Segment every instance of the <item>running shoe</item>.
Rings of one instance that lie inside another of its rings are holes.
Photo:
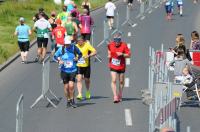
[[[81,101],[83,99],[82,95],[77,95],[77,97],[76,98]]]
[[[70,100],[68,100],[67,103],[67,107],[68,109],[71,105],[70,104]]]
[[[25,61],[21,61],[21,64],[25,64]]]
[[[91,97],[90,91],[86,91],[86,98],[88,101]]]
[[[114,103],[119,103],[120,102],[117,95],[116,97],[115,95],[113,102]]]
[[[73,98],[72,100],[71,98],[70,102],[70,106],[73,108],[77,108],[77,106]]]

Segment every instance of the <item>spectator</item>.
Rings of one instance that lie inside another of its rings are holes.
[[[191,40],[190,49],[195,50],[200,50],[200,46],[199,33],[197,31],[193,31],[191,34]]]
[[[175,76],[175,81],[178,83],[185,85],[191,84],[193,80],[193,77],[190,75],[188,67],[184,67],[186,68],[183,68],[182,75],[180,76]]]

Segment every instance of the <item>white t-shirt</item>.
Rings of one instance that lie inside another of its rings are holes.
[[[107,2],[105,6],[105,8],[107,11],[106,12],[106,16],[114,16],[114,12],[116,8],[115,4],[111,2]]]
[[[71,3],[71,0],[65,0],[64,3],[65,7],[66,6]]]

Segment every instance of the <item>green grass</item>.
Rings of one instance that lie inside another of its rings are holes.
[[[23,16],[26,20],[26,24],[27,24],[32,27],[33,25],[32,17],[33,17],[40,7],[44,8],[46,13],[49,14],[52,10],[56,10],[57,12],[61,11],[61,6],[55,5],[52,0],[25,0],[25,2],[17,2],[17,0],[6,0],[6,2],[3,2],[0,6],[0,37],[0,64],[1,64],[6,61],[10,57],[19,51],[17,43],[17,37],[13,35],[16,27],[19,23],[18,22],[19,17]],[[93,9],[104,5],[108,0],[90,0]],[[74,0],[77,5],[78,5],[79,9],[82,2],[82,0]],[[31,35],[31,40],[33,40],[35,35]]]

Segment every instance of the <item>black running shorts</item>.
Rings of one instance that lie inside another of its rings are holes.
[[[48,38],[42,38],[38,37],[37,40],[38,48],[47,48],[48,40]]]
[[[80,74],[84,76],[84,78],[90,78],[91,69],[89,65],[88,67],[76,67],[78,68],[77,73],[78,74]]]
[[[121,74],[125,73],[125,70],[116,70],[111,68],[110,71],[115,72],[119,74]]]
[[[29,51],[30,42],[28,41],[24,42],[18,41],[18,45],[21,51],[24,52]]]
[[[81,34],[83,39],[86,40],[90,41],[91,34],[89,33],[83,33]]]
[[[75,82],[76,76],[76,72],[70,73],[68,73],[61,71],[61,77],[63,81],[64,84],[68,84],[69,82],[70,81]]]

